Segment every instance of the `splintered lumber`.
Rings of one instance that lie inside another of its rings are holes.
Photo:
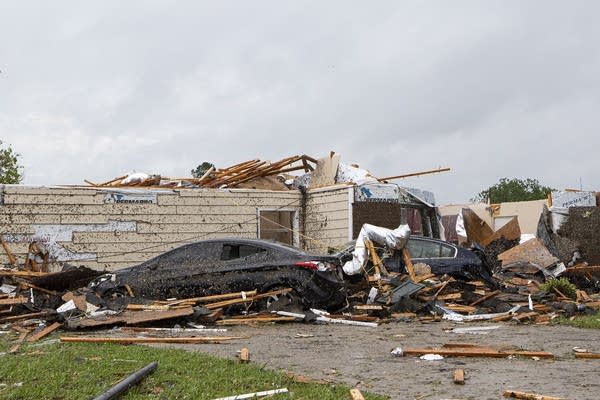
[[[591,266],[581,265],[577,265],[573,267],[568,267],[564,273],[565,274],[569,275],[570,274],[582,274],[589,273],[591,274],[596,273],[600,273],[600,266]]]
[[[27,340],[29,342],[33,342],[38,340],[45,336],[46,336],[62,326],[62,324],[58,322],[54,322],[54,323],[46,327],[40,331],[30,336]]]
[[[375,277],[378,282],[380,280],[383,264],[377,253],[373,244],[370,240],[366,239],[365,238],[364,243],[367,248],[371,258],[375,271]]]
[[[414,270],[414,268],[410,254],[410,253],[407,247],[402,248],[402,255],[404,263],[405,263],[406,269],[410,277],[413,282],[416,280],[416,276]]]
[[[424,171],[400,175],[384,177],[382,178],[376,178],[379,182],[397,179],[401,179],[409,177],[420,176],[424,175],[444,172],[452,170],[449,168],[439,168],[437,169]]]
[[[12,328],[20,332],[20,335],[13,346],[9,349],[9,353],[14,354],[12,353],[16,353],[27,336],[31,331],[31,329],[24,329],[26,328],[17,329],[17,326]]]
[[[249,303],[259,299],[285,294],[290,292],[293,290],[290,288],[287,288],[279,290],[264,293],[251,296],[248,296],[245,298],[226,300],[219,302],[205,304],[206,309],[216,309],[232,305],[245,303]]]
[[[126,310],[119,314],[110,316],[104,316],[96,318],[87,318],[77,321],[74,325],[81,328],[88,327],[92,327],[106,325],[110,325],[123,323],[127,325],[132,325],[161,320],[182,317],[192,315],[194,312],[193,308],[190,306],[185,308],[161,311],[136,311]]]
[[[250,361],[250,354],[248,348],[245,348],[245,347],[240,350],[240,362],[243,363],[249,363]]]
[[[575,357],[577,358],[588,359],[600,359],[600,353],[589,353],[585,352],[587,353],[575,353]]]
[[[501,293],[501,291],[500,290],[496,290],[471,303],[469,306],[475,306],[484,302],[492,298]]]
[[[525,400],[564,400],[563,398],[552,396],[542,395],[534,393],[530,393],[518,391],[506,390],[503,394],[504,397],[520,399]]]
[[[29,299],[21,296],[17,297],[4,299],[0,299],[0,306],[5,305],[15,305],[28,303]]]
[[[214,323],[219,326],[238,325],[248,325],[262,323],[287,322],[293,322],[298,319],[294,317],[284,316],[280,316],[278,317],[256,317],[236,318],[232,318],[219,320]]]
[[[510,356],[536,357],[549,359],[554,357],[553,353],[541,351],[500,350],[496,350],[485,347],[467,347],[463,348],[450,349],[446,348],[416,348],[402,349],[403,355],[408,356],[408,355],[419,356],[431,353],[449,357],[481,357],[502,358]]]
[[[171,301],[162,301],[156,303],[165,304],[171,306],[183,303],[187,303],[194,304],[200,302],[210,302],[214,301],[234,299],[251,297],[257,295],[257,290],[253,290],[251,291],[245,291],[232,293],[228,293],[215,295],[206,296],[190,298],[183,299]]]
[[[455,384],[465,384],[465,373],[463,369],[456,369],[454,372],[454,378],[453,380]]]
[[[271,397],[276,394],[288,393],[288,388],[282,388],[280,389],[276,389],[257,392],[242,394],[214,399],[215,400],[233,400],[250,399],[262,397]]]
[[[0,238],[0,242],[8,258],[10,264],[14,265],[12,266],[17,266],[17,262],[15,257],[7,243],[6,243],[2,237],[1,235]]]
[[[352,399],[353,400],[364,400],[364,397],[360,391],[356,388],[352,388],[350,391],[350,395]]]
[[[7,322],[13,322],[25,319],[42,317],[46,317],[55,314],[55,312],[53,311],[49,311],[47,312],[38,312],[18,315],[0,318],[0,323]]]
[[[229,341],[233,340],[244,339],[244,337],[238,336],[222,336],[224,337],[214,336],[188,337],[89,337],[67,336],[61,336],[60,338],[61,342],[92,343],[114,343],[121,344],[144,343],[189,343],[193,344],[204,343],[220,343],[224,341]]]
[[[43,288],[37,286],[28,282],[22,281],[21,280],[18,284],[22,287],[26,288],[30,288],[41,292],[44,293],[55,296],[59,294],[55,291],[50,290]]]
[[[0,276],[4,276],[25,277],[39,277],[44,276],[50,274],[47,272],[30,271],[12,270],[7,270],[4,269],[0,270]]]

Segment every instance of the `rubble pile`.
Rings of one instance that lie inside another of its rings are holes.
[[[10,257],[10,249],[3,243],[11,263],[0,269],[0,330],[12,329],[16,336],[11,352],[16,352],[21,342],[37,340],[58,329],[79,330],[120,326],[125,331],[165,329],[171,334],[178,332],[184,334],[188,343],[208,324],[218,326],[299,321],[322,323],[338,323],[370,327],[383,323],[401,320],[435,321],[444,320],[465,322],[482,320],[524,322],[547,324],[555,317],[600,310],[600,266],[588,264],[595,256],[592,244],[599,239],[593,228],[598,213],[596,208],[574,207],[564,221],[561,230],[554,229],[550,210],[546,210],[540,218],[538,237],[519,243],[520,230],[516,220],[495,231],[471,214],[465,213],[466,238],[483,261],[479,269],[469,265],[446,274],[435,273],[435,269],[423,262],[413,262],[408,245],[409,231],[404,225],[395,230],[366,225],[351,253],[340,256],[346,275],[347,304],[339,310],[302,309],[301,304],[287,300],[292,288],[281,288],[261,293],[256,290],[229,293],[224,288],[222,293],[194,298],[148,299],[137,297],[130,289],[128,293],[97,294],[88,284],[101,273],[84,267],[68,268],[61,272],[51,273],[42,271],[45,258],[33,249],[41,263],[27,261],[21,265]],[[178,331],[166,327],[177,323],[189,326]],[[202,339],[218,343],[218,338]]]

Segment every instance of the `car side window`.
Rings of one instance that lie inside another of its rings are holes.
[[[254,246],[248,245],[227,244],[223,246],[223,247],[220,259],[224,261],[234,260],[240,258],[248,258],[262,253],[266,251],[266,249]]]
[[[431,241],[421,240],[409,240],[407,244],[408,249],[412,258],[441,258],[454,257],[455,253],[455,249],[451,246],[441,243]]]

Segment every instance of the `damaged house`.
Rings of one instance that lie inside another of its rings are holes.
[[[324,252],[329,248],[342,245],[356,237],[364,223],[393,228],[406,222],[414,233],[434,237],[440,236],[435,202],[431,193],[405,188],[371,176],[364,170],[340,163],[339,155],[332,154],[319,160],[304,156],[294,156],[273,163],[253,160],[227,168],[212,171],[200,179],[171,179],[154,176],[126,176],[101,184],[74,187],[3,185],[0,189],[0,232],[5,246],[9,251],[2,255],[4,265],[26,261],[34,268],[57,271],[66,264],[86,266],[96,270],[115,270],[141,262],[187,243],[210,238],[230,237],[272,239],[315,252]],[[292,171],[300,171],[301,175],[288,175]]]

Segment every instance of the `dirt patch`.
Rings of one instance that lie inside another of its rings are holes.
[[[227,335],[244,335],[247,339],[216,345],[177,345],[186,349],[209,353],[232,359],[242,347],[248,347],[253,363],[273,369],[284,370],[318,379],[358,386],[362,390],[387,395],[392,399],[501,399],[503,391],[511,389],[582,400],[599,398],[600,383],[597,379],[600,369],[600,360],[574,359],[572,348],[578,346],[600,353],[600,330],[587,330],[563,326],[551,326],[475,323],[467,325],[444,322],[427,324],[414,322],[408,323],[396,322],[373,328],[333,325],[287,324],[250,327],[246,326],[228,327]],[[389,353],[396,347],[410,348],[442,345],[449,342],[473,343],[483,345],[516,346],[526,350],[550,351],[556,356],[554,360],[536,360],[525,358],[446,358],[440,361],[424,361],[416,357],[394,357]],[[454,327],[493,326],[501,326],[485,335],[451,333],[446,330]],[[453,384],[453,371],[458,368],[465,369],[466,385]]]

